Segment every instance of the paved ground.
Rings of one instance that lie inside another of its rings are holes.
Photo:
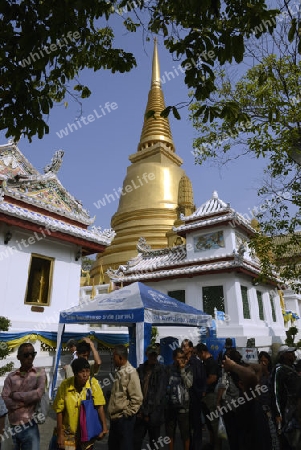
[[[40,425],[41,443],[41,450],[48,450],[49,441],[50,441],[55,424],[56,424],[54,412],[50,411],[49,416],[46,421],[46,424]],[[94,449],[97,450],[108,450],[107,441],[107,436],[105,439],[96,443]],[[176,440],[175,450],[182,450],[181,440],[178,434]],[[205,431],[204,434],[203,443],[208,442],[208,435]],[[147,446],[147,439],[145,445],[142,450],[150,450]],[[164,447],[160,447],[160,450],[167,449],[168,447],[167,445]],[[163,429],[164,431],[164,426]]]

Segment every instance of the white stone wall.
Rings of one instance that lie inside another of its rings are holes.
[[[227,274],[213,274],[191,278],[183,278],[149,283],[145,283],[153,288],[167,294],[170,290],[186,290],[186,303],[198,309],[203,310],[202,291],[202,286],[208,286],[223,285],[225,302],[226,322],[217,322],[217,337],[234,337],[239,340],[241,347],[245,347],[248,338],[255,338],[255,342],[263,346],[269,346],[275,342],[283,342],[285,338],[285,331],[283,319],[278,295],[274,297],[274,302],[277,322],[273,322],[269,294],[272,290],[274,296],[276,292],[272,286],[261,285],[259,286],[253,286],[250,278],[232,273]],[[249,302],[251,319],[245,319],[243,315],[243,308],[240,288],[241,284],[248,288]],[[256,290],[260,290],[262,293],[265,320],[260,320]],[[182,335],[184,330],[179,327],[178,334]],[[164,331],[164,336],[168,335],[168,329]]]
[[[33,233],[10,226],[12,237],[8,244],[4,245],[3,238],[5,229],[3,224],[0,228],[0,273],[1,295],[1,315],[9,318],[12,323],[11,331],[57,330],[58,319],[60,311],[79,304],[78,288],[80,281],[81,260],[75,262],[76,245],[58,241],[49,236],[39,239]],[[54,258],[53,273],[53,281],[49,306],[41,304],[44,308],[44,312],[33,312],[31,304],[25,304],[25,298],[31,253]],[[22,239],[27,245],[22,245]]]

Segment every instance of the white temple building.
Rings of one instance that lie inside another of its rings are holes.
[[[183,224],[172,229],[175,233],[186,240],[186,244],[158,250],[153,250],[142,237],[137,245],[138,256],[132,259],[125,265],[108,272],[111,279],[117,285],[125,285],[136,281],[140,281],[211,315],[216,319],[217,337],[235,337],[237,347],[246,347],[248,339],[254,338],[256,348],[265,348],[284,341],[289,324],[284,324],[284,308],[279,297],[282,293],[277,286],[280,280],[270,280],[263,284],[257,281],[260,270],[259,260],[248,246],[249,237],[256,232],[249,221],[219,198],[216,191],[212,197],[189,216],[181,216]],[[295,311],[300,318],[301,297],[288,290],[284,292],[285,307]],[[185,336],[185,330],[174,331],[173,336]],[[170,335],[170,330],[160,330],[161,335]],[[298,326],[300,319],[293,323]]]
[[[44,174],[40,174],[29,162],[13,142],[0,146],[0,254],[1,316],[7,317],[12,323],[7,333],[1,333],[0,341],[6,341],[10,349],[15,350],[22,342],[31,341],[42,358],[38,365],[52,366],[51,348],[55,346],[60,311],[79,305],[79,292],[81,269],[81,256],[97,253],[102,253],[114,237],[114,231],[90,227],[94,220],[83,207],[80,201],[76,200],[62,185],[57,177],[57,172],[62,162],[63,151],[57,151],[51,162],[44,170]],[[89,326],[75,325],[72,329],[73,333],[84,334],[89,333]],[[14,353],[7,361],[12,360],[16,361]]]

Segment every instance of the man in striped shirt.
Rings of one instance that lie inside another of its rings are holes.
[[[11,435],[13,440],[15,450],[21,449],[24,450],[40,450],[40,439],[35,410],[42,397],[45,390],[46,375],[44,368],[37,368],[33,367],[33,363],[36,353],[31,343],[22,343],[18,350],[17,358],[20,362],[20,368],[10,373],[5,379],[2,393],[2,397],[8,410],[8,416],[10,424],[8,431]]]

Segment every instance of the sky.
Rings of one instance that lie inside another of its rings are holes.
[[[80,75],[80,81],[88,86],[93,93],[89,98],[83,100],[83,116],[93,115],[94,119],[76,130],[70,125],[80,118],[80,108],[71,98],[67,98],[68,104],[66,109],[63,104],[57,104],[51,111],[47,121],[50,127],[50,133],[41,140],[35,137],[31,144],[23,137],[19,142],[18,147],[31,163],[43,174],[43,167],[49,163],[55,151],[61,149],[65,152],[62,165],[57,176],[65,188],[77,199],[81,201],[91,217],[95,217],[95,225],[104,229],[109,228],[112,215],[118,210],[118,200],[97,208],[98,201],[121,187],[126,174],[126,170],[130,163],[128,156],[136,152],[142,128],[149,89],[150,89],[153,41],[144,43],[141,35],[123,31],[120,18],[116,18],[116,45],[134,53],[138,66],[129,73],[120,74],[102,70],[97,72],[86,70]],[[180,110],[181,120],[177,120],[170,115],[170,125],[177,154],[184,160],[183,168],[192,182],[196,207],[208,200],[216,189],[221,198],[239,212],[252,217],[250,211],[261,204],[256,192],[262,181],[263,161],[244,157],[221,168],[213,161],[202,166],[196,165],[192,154],[193,140],[197,135],[189,118],[189,112],[186,108]],[[170,75],[168,80],[162,85],[166,106],[175,104],[188,100],[188,91],[184,83],[184,75],[177,68],[180,62],[174,61],[163,45],[163,39],[158,36],[158,49],[162,76],[166,72],[173,72],[174,78]],[[0,143],[4,145],[7,141],[3,131],[0,135]],[[61,130],[68,128],[68,136],[62,136]],[[110,104],[110,108],[104,109],[106,102]],[[101,114],[103,109],[106,115]],[[70,86],[77,84],[72,82]]]

